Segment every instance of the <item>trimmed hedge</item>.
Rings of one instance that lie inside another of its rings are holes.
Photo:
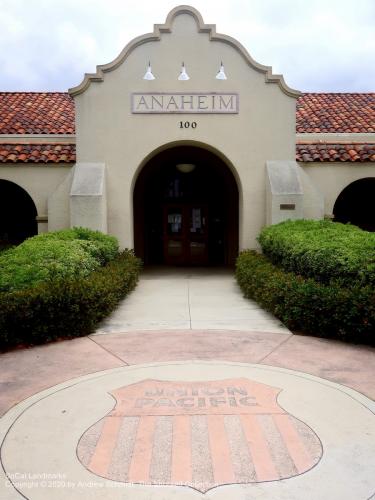
[[[118,254],[119,246],[117,238],[101,232],[81,227],[74,227],[74,228],[40,234],[36,237],[39,241],[48,242],[54,240],[62,240],[67,241],[78,240],[85,249],[93,256],[98,259],[101,265],[103,265],[113,259]],[[85,247],[85,242],[91,243]]]
[[[0,346],[2,350],[21,344],[37,344],[61,338],[69,338],[86,335],[93,332],[98,323],[114,309],[120,300],[126,296],[136,285],[141,267],[141,261],[130,251],[124,251],[105,266],[100,268],[84,278],[68,279],[43,282],[29,288],[0,294]]]
[[[364,231],[355,226],[341,224],[328,221],[299,220],[295,221],[288,221],[264,228],[258,238],[264,254],[269,258],[271,262],[287,271],[313,278],[322,283],[328,284],[334,282],[343,286],[360,286],[375,285],[375,234]]]
[[[237,260],[236,267],[236,278],[245,296],[256,301],[267,310],[271,312],[292,330],[327,337],[334,337],[357,342],[375,344],[375,289],[370,285],[363,287],[357,285],[350,288],[340,286],[336,283],[322,284],[311,278],[305,278],[278,268],[264,256],[252,251],[246,251],[241,253]]]
[[[83,228],[74,228],[65,230],[42,234],[28,239],[18,246],[5,251],[0,256],[0,292],[21,290],[34,286],[46,281],[52,281],[86,277],[91,273],[114,258],[118,252],[118,242],[116,238],[98,232]]]

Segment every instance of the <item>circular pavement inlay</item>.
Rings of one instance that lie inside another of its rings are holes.
[[[267,366],[217,362],[183,362],[133,366],[115,369],[76,379],[34,396],[11,410],[0,420],[0,432],[4,438],[1,451],[2,466],[7,475],[0,486],[0,497],[6,499],[26,498],[33,499],[153,499],[225,499],[229,496],[241,500],[273,498],[289,500],[367,500],[374,492],[375,426],[374,403],[353,390],[306,374]]]
[[[78,445],[78,459],[92,472],[102,477],[129,483],[186,485],[203,492],[224,484],[246,483],[277,480],[298,475],[312,468],[322,456],[322,447],[317,437],[307,425],[290,415],[279,406],[276,397],[281,390],[243,378],[211,381],[189,382],[178,382],[146,380],[122,387],[111,393],[116,400],[116,406],[111,412],[84,433]]]

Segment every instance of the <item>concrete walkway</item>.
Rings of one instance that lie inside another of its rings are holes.
[[[143,273],[139,286],[94,335],[0,354],[0,500],[104,500],[242,500],[270,498],[280,500],[374,500],[375,482],[373,468],[375,457],[375,348],[293,334],[253,303],[244,299],[228,271],[168,271],[159,269]]]
[[[136,289],[123,301],[119,307],[100,327],[97,332],[101,334],[111,333],[126,332],[137,330],[184,330],[189,329],[196,330],[224,330],[257,331],[290,334],[289,330],[282,325],[277,319],[258,306],[255,302],[245,299],[230,270],[222,269],[180,269],[156,268],[144,271]]]

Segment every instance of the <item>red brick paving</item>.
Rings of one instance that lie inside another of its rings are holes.
[[[189,331],[138,332],[102,335],[59,342],[27,349],[17,350],[0,355],[1,374],[0,385],[0,413],[3,413],[13,405],[42,390],[73,378],[94,372],[131,364],[199,359],[257,363],[287,368],[312,374],[350,387],[375,400],[375,348],[347,344],[337,341],[301,336],[270,333],[225,331]]]
[[[70,379],[76,377],[95,372],[125,365],[125,363],[103,349],[88,338],[79,338],[25,349],[16,350],[0,355],[0,415],[12,406],[33,394]]]

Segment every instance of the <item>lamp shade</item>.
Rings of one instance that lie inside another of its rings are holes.
[[[184,63],[183,61],[180,74],[178,78],[178,80],[189,80],[190,78],[187,73],[186,70]]]
[[[149,62],[145,75],[143,77],[144,80],[154,80],[155,78],[155,76],[153,75],[150,62]]]
[[[225,73],[223,64],[221,61],[220,69],[216,76],[216,79],[221,80],[226,80],[227,78],[226,74]]]

